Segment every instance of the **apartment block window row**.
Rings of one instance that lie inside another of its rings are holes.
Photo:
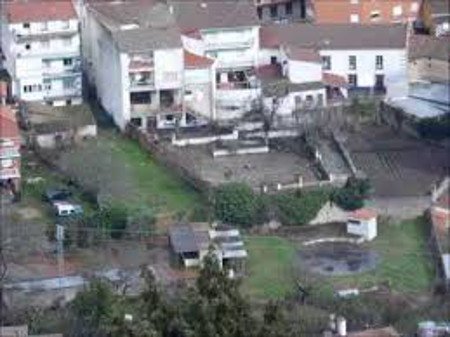
[[[23,91],[26,93],[38,92],[42,91],[42,85],[40,84],[35,84],[33,85],[24,85],[23,87]]]
[[[383,56],[381,55],[377,55],[376,58],[376,70],[382,70],[384,67]]]

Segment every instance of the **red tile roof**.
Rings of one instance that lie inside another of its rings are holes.
[[[348,84],[347,79],[343,76],[330,73],[326,72],[324,72],[323,75],[323,81],[326,86],[335,87],[344,87],[348,86]]]
[[[19,136],[19,130],[18,128],[16,119],[14,114],[9,107],[5,106],[0,106],[0,138],[18,138]]]
[[[321,62],[321,59],[319,54],[316,50],[308,48],[301,48],[290,46],[286,48],[287,55],[289,59],[300,61],[311,62]]]
[[[184,53],[184,58],[185,66],[188,68],[207,68],[211,66],[214,62],[214,60],[203,56],[196,55],[185,50]]]
[[[27,1],[20,1],[8,2],[7,7],[6,5],[9,23],[34,22],[39,22],[57,20],[66,20],[73,19],[77,17],[75,9],[71,1],[69,0],[31,0]]]
[[[363,208],[352,212],[350,215],[351,218],[354,218],[362,220],[369,220],[377,217],[377,213],[373,210],[365,208]]]
[[[280,40],[278,37],[277,33],[270,28],[272,27],[266,27],[264,26],[260,28],[260,47],[269,49],[278,48],[280,44]]]

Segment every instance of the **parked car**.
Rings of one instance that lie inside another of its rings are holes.
[[[50,188],[52,189],[47,189],[44,194],[44,200],[49,201],[47,202],[61,201],[66,200],[72,196],[72,194],[69,190],[61,188]]]
[[[54,202],[53,203],[53,207],[55,211],[55,214],[60,217],[65,217],[83,214],[83,210],[81,206],[67,201],[56,201]]]

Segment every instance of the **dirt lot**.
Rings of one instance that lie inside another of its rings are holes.
[[[357,168],[363,170],[372,181],[375,191],[375,197],[403,197],[422,196],[430,192],[432,185],[446,173],[448,174],[450,166],[450,159],[449,150],[442,147],[427,144],[395,133],[386,127],[366,127],[359,132],[348,136],[346,143]]]
[[[296,154],[288,150],[273,150],[266,154],[258,154],[213,158],[207,146],[190,146],[174,148],[184,165],[193,166],[204,180],[210,182],[213,186],[232,181],[245,182],[258,189],[262,184],[291,183],[296,181],[298,175],[302,175],[305,182],[313,182],[317,181],[317,176],[314,168],[306,156],[301,154]]]

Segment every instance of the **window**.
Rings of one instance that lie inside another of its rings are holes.
[[[29,29],[30,27],[30,23],[23,23],[23,28],[25,29]]]
[[[381,16],[380,17],[380,12],[378,11],[372,11],[370,14],[370,20],[373,21],[377,21],[379,20]]]
[[[392,15],[396,17],[401,16],[402,14],[402,7],[401,5],[397,5],[392,8]]]
[[[130,103],[133,104],[151,104],[151,93],[149,92],[132,92],[134,93],[130,93]]]
[[[349,57],[349,70],[356,70],[357,66],[357,62],[356,57],[357,56],[351,55]]]
[[[384,75],[376,75],[375,82],[375,87],[376,89],[380,89],[384,88]]]
[[[63,42],[63,46],[68,47],[69,45],[70,47],[72,43],[72,39],[70,38],[66,38],[62,40]]]
[[[51,86],[51,81],[49,80],[44,80],[44,90],[47,91],[51,91],[52,85]]]
[[[260,20],[261,18],[262,20],[262,9],[263,8],[259,7],[257,9],[257,14]]]
[[[353,23],[358,23],[359,21],[359,15],[357,14],[351,14],[350,17],[350,22]]]
[[[71,106],[72,104],[72,100],[66,100],[65,104],[66,102],[66,106]]]
[[[331,70],[331,57],[329,56],[322,56],[322,66],[323,70]]]
[[[295,96],[295,108],[297,108],[297,109],[301,107],[302,103],[302,97],[300,95],[296,95],[298,96]]]
[[[376,69],[378,70],[382,70],[383,68],[383,56],[381,55],[377,55],[376,58]]]
[[[45,68],[51,68],[51,60],[42,60],[43,66]]]
[[[324,104],[324,95],[322,94],[318,94],[317,98],[317,102],[318,106],[323,106]]]
[[[275,56],[271,56],[270,61],[270,62],[272,65],[276,65],[277,63],[277,57]]]
[[[350,86],[355,87],[357,86],[357,75],[353,74],[349,74],[348,77],[348,82]]]
[[[63,61],[63,65],[66,66],[71,66],[73,62],[74,61],[70,58],[64,58]]]
[[[286,2],[286,14],[288,15],[292,15],[293,11],[292,4],[292,2],[288,2],[287,4]]]
[[[63,84],[63,88],[66,89],[71,89],[75,87],[75,83],[74,79],[70,78],[64,78],[62,82]]]
[[[272,18],[277,16],[278,14],[278,6],[276,5],[272,5],[270,8],[270,14]]]
[[[40,84],[35,84],[33,85],[27,85],[23,86],[23,89],[24,93],[29,93],[42,91],[42,85]]]
[[[26,44],[25,47],[26,50],[30,50],[31,49],[31,45],[30,44]]]

